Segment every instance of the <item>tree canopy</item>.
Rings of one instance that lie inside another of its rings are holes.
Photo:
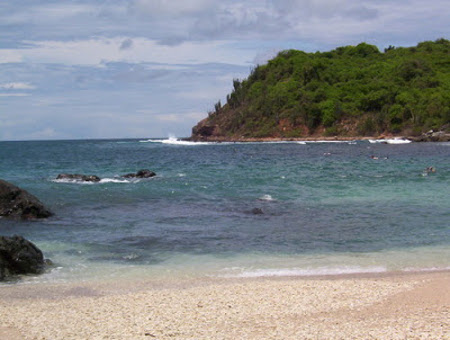
[[[194,135],[200,126],[217,126],[214,134],[229,137],[302,137],[311,135],[346,136],[358,135],[367,136],[385,133],[414,135],[433,129],[441,129],[450,122],[450,42],[445,39],[420,43],[416,46],[407,48],[390,46],[381,53],[376,46],[364,43],[354,46],[344,46],[328,52],[307,53],[296,50],[284,50],[266,64],[255,67],[246,80],[233,80],[233,89],[223,106],[219,101],[208,117],[194,129]]]

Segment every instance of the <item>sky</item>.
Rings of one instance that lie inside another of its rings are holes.
[[[58,139],[187,137],[196,123],[205,117],[219,100],[223,102],[232,88],[233,78],[244,79],[255,66],[263,64],[283,49],[297,49],[309,52],[328,51],[338,47],[366,42],[378,46],[381,51],[388,46],[413,46],[422,41],[450,37],[450,7],[447,0],[252,0],[246,1],[224,0],[82,0],[78,1],[48,0],[1,0],[0,5],[0,140],[49,140]]]

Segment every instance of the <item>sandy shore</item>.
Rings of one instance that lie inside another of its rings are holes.
[[[51,285],[13,285],[0,287],[0,339],[239,339],[450,339],[450,272],[397,274],[381,276],[318,278],[285,278],[184,280],[175,282],[165,281],[140,282],[78,283]]]

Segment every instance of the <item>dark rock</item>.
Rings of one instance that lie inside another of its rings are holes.
[[[127,178],[148,178],[156,176],[156,173],[147,169],[143,169],[141,170],[140,170],[136,173],[131,173],[123,175],[122,177]]]
[[[0,216],[15,218],[29,219],[46,218],[53,215],[37,198],[26,191],[10,183],[0,179]]]
[[[101,180],[98,176],[92,175],[72,174],[59,174],[56,179],[63,180],[77,181],[94,182],[98,182]]]
[[[42,251],[29,241],[20,236],[15,235],[11,237],[6,237],[0,236],[0,280],[4,280],[16,275],[31,274],[39,274],[45,269],[45,263]]]
[[[264,214],[263,210],[260,208],[253,208],[251,211],[252,214],[256,215],[260,215]]]
[[[200,122],[194,127],[192,129],[192,134],[190,140],[197,141],[202,141],[207,140],[214,137],[221,136],[221,132],[219,126],[217,125],[211,125],[209,121],[208,123],[208,117]]]
[[[205,126],[207,125],[200,127],[195,130],[194,129],[194,133],[201,136],[208,137],[213,135],[216,129],[216,127],[215,125],[211,126]]]

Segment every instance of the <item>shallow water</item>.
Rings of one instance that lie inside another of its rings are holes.
[[[19,222],[0,219],[0,235],[20,234],[36,243],[56,265],[49,272],[37,278],[25,278],[23,282],[73,280],[79,279],[176,275],[191,276],[252,276],[329,274],[402,270],[429,270],[449,268],[450,250],[450,143],[373,144],[366,141],[335,143],[209,143],[195,144],[169,140],[86,140],[78,141],[0,142],[0,177],[29,191],[41,199],[57,216],[43,221]],[[59,173],[95,174],[103,179],[100,183],[67,182],[54,180]],[[127,180],[119,176],[146,168],[158,173],[155,178]],[[429,174],[424,170],[431,165],[438,170]],[[254,208],[260,209],[263,214],[255,214]]]

